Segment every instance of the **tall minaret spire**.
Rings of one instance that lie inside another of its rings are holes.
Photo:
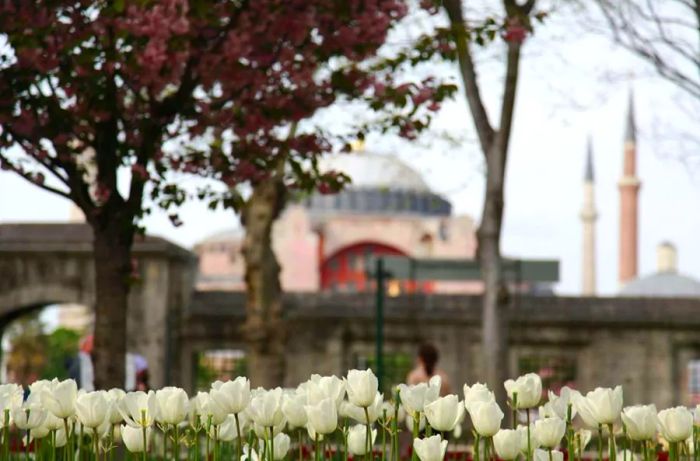
[[[633,93],[630,89],[625,132],[623,174],[618,183],[620,195],[620,230],[619,253],[619,281],[622,285],[637,277],[638,269],[638,194],[641,184],[636,172],[636,127],[634,115],[634,102]]]
[[[582,267],[582,295],[587,296],[594,296],[596,293],[596,269],[595,246],[595,224],[598,215],[595,204],[593,153],[591,138],[589,136],[587,147],[586,163],[583,187],[584,196],[582,209],[580,215],[583,226]]]

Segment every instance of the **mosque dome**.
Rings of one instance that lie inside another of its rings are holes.
[[[305,204],[312,213],[320,214],[337,212],[367,214],[409,214],[441,216],[451,215],[451,204],[446,199],[431,191],[421,174],[394,155],[385,155],[362,150],[328,156],[319,161],[319,170],[324,171],[337,171],[345,174],[351,178],[351,183],[343,190],[336,194],[315,194],[305,200]]]
[[[638,278],[627,283],[620,292],[620,295],[631,297],[682,297],[686,298],[695,297],[700,297],[700,281],[688,276],[678,273],[677,268],[677,253],[675,248],[670,242],[664,242],[657,247],[657,272],[653,274]]]

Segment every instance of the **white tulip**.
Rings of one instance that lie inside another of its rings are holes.
[[[124,420],[119,410],[119,404],[126,394],[126,392],[118,388],[114,388],[107,391],[106,397],[108,402],[109,409],[107,418],[112,425],[120,424]]]
[[[592,431],[585,429],[580,429],[575,433],[576,443],[576,450],[580,449],[583,452],[592,439]]]
[[[212,384],[212,388],[210,392],[210,396],[217,404],[221,406],[229,413],[237,414],[243,412],[249,405],[252,397],[250,387],[250,381],[244,377],[239,377],[232,381],[222,382],[218,381]]]
[[[270,428],[262,426],[256,423],[252,423],[252,428],[257,438],[262,439],[269,440],[270,436]],[[272,427],[273,436],[283,432],[286,426],[286,422],[283,418],[278,425]]]
[[[606,388],[597,388],[593,391],[587,393],[585,397],[589,404],[589,407],[596,422],[603,425],[612,424],[619,418],[622,410],[623,400],[623,394],[622,387],[618,385],[614,389]]]
[[[362,424],[357,424],[349,429],[347,439],[348,449],[351,454],[355,456],[362,456],[366,454],[367,450],[366,446],[367,426]],[[377,434],[377,430],[371,430],[371,444],[373,447]]]
[[[304,406],[306,403],[306,395],[302,393],[294,393],[292,394],[284,394],[283,399],[282,410],[290,428],[297,428],[304,427],[307,422],[307,418]]]
[[[139,453],[144,451],[143,429],[129,425],[121,425],[121,438],[128,451],[135,453]],[[149,426],[146,430],[146,444],[145,451],[149,450],[151,435],[151,429]]]
[[[209,435],[212,439],[221,441],[230,442],[238,438],[239,431],[237,430],[236,421],[236,416],[232,414],[227,416],[223,423],[217,426],[213,426],[210,428]],[[242,437],[247,433],[248,420],[244,412],[238,415],[238,420],[241,426],[240,432]]]
[[[306,405],[305,408],[308,420],[307,426],[313,429],[313,432],[324,435],[326,434],[330,434],[335,431],[337,427],[338,417],[335,402],[328,398],[327,398],[314,405]]]
[[[598,423],[595,416],[594,411],[591,404],[585,396],[579,394],[574,396],[573,402],[578,416],[579,416],[585,427],[590,429],[597,430],[598,428]]]
[[[53,445],[57,448],[61,448],[67,445],[67,440],[66,432],[64,427],[60,427],[62,428],[57,429],[55,433],[55,445]]]
[[[40,427],[46,419],[48,412],[36,404],[28,404],[26,403],[15,407],[11,411],[11,418],[18,429],[25,430],[31,430]]]
[[[435,375],[430,379],[428,383],[421,383],[414,385],[407,385],[403,384],[399,385],[399,392],[402,403],[408,413],[415,414],[423,411],[425,405],[433,402],[439,397],[441,385],[441,376]]]
[[[283,421],[284,417],[282,409],[282,398],[283,392],[279,387],[256,395],[252,397],[248,411],[252,420],[259,425],[267,428],[277,426]]]
[[[12,409],[23,404],[23,390],[22,386],[12,383],[0,385],[0,428],[4,427],[6,418],[5,414],[7,411],[7,421],[8,425],[12,423],[10,414]],[[41,403],[39,399],[29,401],[26,403],[40,405]]]
[[[548,418],[538,419],[534,424],[534,436],[540,446],[550,449],[552,449],[558,446],[566,431],[566,422],[557,416]]]
[[[311,379],[299,386],[300,391],[305,393],[307,404],[316,404],[327,398],[331,399],[338,409],[345,396],[346,390],[346,382],[334,375],[330,376],[322,376],[314,374]]]
[[[550,461],[550,451],[545,450],[541,449],[536,449],[534,452],[533,461]],[[551,450],[551,461],[564,461],[563,452],[556,450]]]
[[[56,430],[60,429],[64,427],[64,420],[61,419],[49,412],[47,412],[47,416],[42,426],[46,426],[49,431]]]
[[[408,430],[412,432],[414,429],[413,424],[414,426],[414,417],[410,414],[407,413],[405,416],[405,423]],[[422,432],[425,428],[427,422],[424,414],[421,412],[418,427],[418,432]]]
[[[75,405],[77,420],[84,426],[91,429],[97,428],[106,420],[109,408],[109,404],[107,398],[107,393],[104,391],[82,392],[77,397]]]
[[[119,404],[119,410],[126,424],[135,428],[150,427],[154,422],[157,410],[157,406],[155,392],[151,391],[147,393],[140,391],[135,391],[126,394]]]
[[[504,416],[504,415],[500,408],[496,402],[473,402],[468,409],[472,422],[477,433],[483,437],[490,437],[496,434],[500,428],[501,422]]]
[[[518,425],[516,430],[520,435],[521,446],[520,448],[522,453],[527,454],[528,448],[528,429],[526,425]],[[538,441],[534,436],[534,424],[530,424],[530,441],[529,445],[531,450],[539,447]]]
[[[563,386],[560,390],[560,394],[557,396],[552,390],[548,391],[548,397],[549,401],[545,405],[553,414],[566,421],[568,417],[569,406],[571,406],[571,420],[576,416],[576,409],[573,403],[577,399],[580,394],[577,390],[572,389],[567,386]]]
[[[431,427],[436,430],[442,432],[453,430],[463,416],[465,408],[453,393],[444,397],[439,398],[425,406],[424,410],[426,418]]]
[[[191,425],[196,426],[200,424],[202,420],[202,416],[208,411],[209,399],[209,395],[207,392],[199,391],[196,395],[191,398],[188,406],[189,408],[188,416]],[[206,423],[206,418],[204,418],[204,422]]]
[[[367,424],[367,416],[369,416],[369,422],[374,423],[382,415],[383,395],[379,393],[376,393],[374,402],[368,407],[359,407],[347,401],[342,402],[339,409],[339,414],[343,417],[351,418],[359,423]],[[367,410],[367,414],[365,413],[365,409]]]
[[[370,368],[366,370],[349,370],[346,380],[346,388],[348,399],[350,403],[359,407],[369,407],[375,400],[378,390],[378,380]]]
[[[175,387],[169,386],[164,388],[160,389],[155,392],[155,398],[157,406],[156,419],[159,423],[165,424],[176,425],[184,421],[187,415],[189,402],[187,394],[183,389]]]
[[[75,414],[75,405],[78,391],[76,382],[71,379],[60,381],[55,380],[48,386],[41,389],[41,402],[44,408],[59,418],[64,419],[71,417]]]
[[[480,383],[476,383],[471,386],[465,385],[463,386],[464,402],[465,407],[468,411],[469,404],[470,405],[474,402],[488,402],[495,401],[495,397],[493,392],[489,390],[485,384]]]
[[[655,405],[637,405],[624,408],[621,414],[621,418],[627,430],[627,434],[630,439],[636,441],[650,440],[655,438],[658,422],[657,411]]]
[[[416,438],[413,443],[413,447],[417,455],[421,461],[442,461],[444,458],[448,442],[440,437],[440,435],[436,435],[422,439]]]
[[[696,407],[693,412],[694,416],[694,424],[696,425],[700,425],[700,405],[699,403]]]
[[[256,451],[257,450],[252,449],[247,443],[243,447],[243,454],[240,461],[260,461],[260,459]]]
[[[658,413],[658,426],[659,430],[665,439],[670,442],[682,442],[692,435],[693,425],[693,414],[685,407],[680,406],[663,410]]]
[[[273,454],[274,461],[279,461],[283,460],[286,456],[289,450],[291,443],[291,439],[288,435],[283,433],[280,433],[276,435],[275,434],[273,442],[274,447]]]
[[[499,458],[505,461],[511,461],[517,458],[521,451],[521,443],[522,435],[519,431],[512,429],[500,429],[493,437],[493,441],[496,452]]]
[[[536,373],[529,373],[519,377],[515,380],[509,379],[503,384],[512,403],[517,392],[516,408],[521,409],[526,409],[533,408],[538,406],[542,396],[542,385],[541,378]]]

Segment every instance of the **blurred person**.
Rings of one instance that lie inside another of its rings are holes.
[[[406,380],[408,385],[413,385],[429,381],[433,376],[437,375],[441,377],[441,384],[440,395],[444,396],[451,393],[451,385],[447,375],[443,370],[437,367],[439,359],[439,353],[436,347],[428,343],[422,343],[418,349],[415,368],[408,374]]]

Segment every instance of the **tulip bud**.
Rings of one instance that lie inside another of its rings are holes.
[[[526,409],[533,408],[538,406],[542,396],[542,385],[541,378],[536,373],[529,373],[519,377],[515,380],[510,379],[505,382],[504,386],[511,401],[515,401],[514,396],[517,392],[516,409]]]
[[[501,422],[504,416],[504,415],[500,408],[496,402],[473,402],[468,409],[472,422],[477,433],[483,437],[490,437],[494,435],[499,431]]]
[[[42,389],[41,398],[41,402],[44,408],[59,418],[63,419],[71,417],[75,414],[75,405],[77,397],[77,385],[75,380],[70,379],[58,382],[57,380],[51,382],[51,385]]]
[[[664,438],[670,442],[680,442],[685,440],[692,435],[693,427],[693,414],[685,407],[680,406],[663,410],[658,413],[659,429]]]
[[[587,446],[590,442],[592,438],[592,431],[585,429],[580,429],[574,434],[577,440],[576,447],[583,451]]]
[[[367,416],[369,416],[369,423],[373,423],[381,416],[383,400],[383,395],[379,393],[376,393],[374,402],[369,407],[361,407],[353,404],[347,401],[343,401],[340,406],[339,410],[340,416],[350,418],[360,423],[367,424]],[[367,409],[367,413],[365,413],[365,409]]]
[[[366,446],[367,426],[362,424],[358,424],[349,429],[347,439],[348,449],[351,454],[355,456],[363,456],[366,454],[367,450]],[[373,446],[376,438],[377,432],[376,430],[371,430],[371,445]]]
[[[536,449],[534,452],[533,461],[550,461],[550,451],[541,449]],[[563,452],[556,450],[551,450],[551,461],[564,461]]]
[[[408,413],[413,414],[424,411],[424,406],[436,400],[439,396],[441,385],[441,377],[435,374],[428,383],[420,383],[416,385],[407,385],[403,384],[399,385],[399,392],[402,403]]]
[[[161,423],[175,425],[180,423],[185,420],[187,413],[189,402],[186,392],[180,388],[170,386],[155,391],[156,409],[156,420]]]
[[[505,461],[511,461],[517,458],[521,450],[521,440],[522,436],[519,431],[511,429],[500,429],[493,437],[493,441],[497,455],[501,459]]]
[[[109,406],[105,391],[94,391],[82,393],[77,397],[75,406],[78,421],[84,426],[91,429],[96,428],[102,424],[106,419]]]
[[[305,408],[308,420],[307,426],[313,429],[313,433],[324,434],[330,434],[336,430],[338,421],[337,410],[335,404],[330,398],[327,398],[314,405],[306,405]]]
[[[290,394],[284,395],[283,399],[282,410],[290,428],[297,428],[306,426],[307,420],[306,413],[304,407],[306,403],[306,398],[305,394],[299,393]]]
[[[656,407],[653,405],[637,405],[624,408],[621,414],[621,418],[627,430],[627,435],[631,440],[638,441],[650,440],[654,438],[656,433],[658,422]]]
[[[310,380],[299,386],[306,394],[306,401],[309,405],[318,403],[325,398],[331,399],[338,408],[343,400],[346,392],[346,382],[335,376],[328,376],[312,375]]]
[[[252,397],[250,387],[250,381],[244,377],[237,377],[234,381],[220,382],[216,382],[212,384],[212,389],[210,393],[211,398],[219,405],[225,409],[227,413],[237,414],[243,412],[248,406]]]
[[[275,434],[273,443],[274,447],[274,451],[273,455],[274,461],[279,461],[283,460],[286,456],[289,450],[291,444],[291,440],[288,434],[280,433],[276,435]]]
[[[0,385],[0,427],[4,426],[4,410],[11,410],[16,407],[22,405],[23,401],[23,391],[22,386],[12,383]],[[30,404],[35,404],[40,405],[41,403],[39,399],[34,399],[28,402]]]
[[[453,430],[463,416],[464,412],[464,406],[458,400],[456,395],[452,394],[437,399],[423,408],[428,422],[433,429],[442,432]]]
[[[448,442],[440,437],[440,435],[435,435],[430,437],[422,439],[416,438],[413,443],[413,447],[420,461],[442,461],[444,458]]]
[[[368,407],[374,402],[378,391],[378,380],[370,368],[366,370],[349,370],[346,380],[346,387],[348,399],[352,404],[361,407]]]
[[[238,437],[238,432],[236,426],[236,418],[233,414],[227,416],[223,423],[217,426],[212,426],[210,429],[209,434],[212,439],[226,442],[230,442],[234,440]],[[247,433],[247,418],[243,412],[238,417],[241,427],[240,432],[242,436]]]
[[[106,397],[108,404],[108,414],[107,418],[112,425],[118,424],[122,422],[123,418],[119,410],[119,404],[126,394],[122,389],[114,388],[107,391]]]
[[[574,408],[576,409],[577,414],[580,418],[583,423],[587,428],[597,430],[598,428],[598,423],[595,417],[594,412],[592,406],[586,397],[579,394],[573,397]]]
[[[282,399],[283,393],[280,387],[255,395],[251,400],[249,408],[249,413],[253,421],[259,425],[267,428],[277,426],[283,421],[284,417],[282,410]]]
[[[593,391],[587,393],[585,398],[588,401],[589,407],[593,417],[598,424],[613,424],[620,416],[623,403],[623,394],[622,387],[618,385],[615,389],[605,388],[597,388]]]
[[[146,430],[146,446],[144,449],[143,429],[131,426],[132,425],[121,425],[121,437],[127,449],[128,450],[133,453],[138,453],[149,450],[151,435],[151,429],[149,426]]]
[[[18,429],[25,430],[31,430],[40,427],[44,422],[47,416],[47,411],[36,404],[28,404],[27,403],[14,407],[11,411],[11,416],[12,420]]]
[[[471,386],[465,384],[463,387],[464,399],[464,403],[466,410],[474,402],[486,402],[495,401],[495,397],[492,391],[489,390],[487,386],[481,383],[476,383]]]
[[[67,439],[66,432],[64,427],[60,427],[62,428],[57,429],[55,433],[55,443],[54,447],[56,448],[60,448],[64,447],[67,443]]]
[[[558,417],[553,417],[536,420],[534,424],[534,435],[540,446],[550,449],[555,448],[559,444],[565,433],[566,429],[566,422],[562,419]]]

